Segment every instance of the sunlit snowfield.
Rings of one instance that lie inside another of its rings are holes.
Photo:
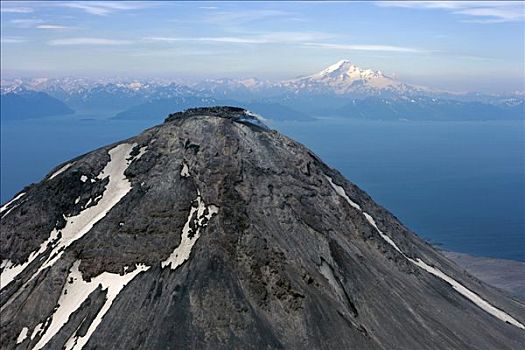
[[[363,121],[328,118],[313,122],[271,123],[272,127],[308,146],[330,165],[338,169],[349,179],[365,190],[377,201],[390,210],[408,226],[431,242],[447,249],[483,256],[490,256],[525,261],[525,144],[524,123],[517,121],[489,122],[398,122]],[[96,148],[133,135],[152,125],[151,121],[109,121],[105,115],[79,114],[74,116],[1,123],[1,201],[5,202],[27,184],[38,181],[59,163]]]

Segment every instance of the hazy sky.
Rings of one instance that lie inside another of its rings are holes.
[[[155,77],[178,78],[255,77],[271,79],[290,78],[315,72],[341,59],[349,59],[364,68],[378,69],[408,82],[455,90],[505,91],[524,90],[524,34],[525,2],[248,2],[21,2],[1,1],[1,66],[3,76],[52,76],[81,75],[89,77],[103,77],[124,76],[132,78]]]

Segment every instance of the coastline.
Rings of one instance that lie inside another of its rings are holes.
[[[472,275],[484,282],[520,298],[525,300],[525,262],[495,258],[474,256],[462,253],[440,250],[442,254]]]

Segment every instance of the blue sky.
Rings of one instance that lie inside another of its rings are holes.
[[[125,76],[131,78],[161,77],[178,78],[256,77],[266,79],[283,79],[313,73],[341,59],[349,59],[364,68],[377,69],[408,82],[454,90],[508,91],[524,89],[524,29],[525,6],[523,2],[213,2],[27,2],[1,1],[1,59],[3,76],[55,76],[78,75],[93,77]]]

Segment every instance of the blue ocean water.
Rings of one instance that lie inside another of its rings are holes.
[[[340,171],[350,180],[366,191],[380,204],[392,212],[407,226],[430,242],[446,249],[481,256],[487,256],[525,261],[525,124],[519,121],[471,122],[390,122],[328,119],[307,124],[288,123],[279,125],[279,130],[309,147],[326,162]]]
[[[515,121],[471,122],[394,122],[333,119],[329,118],[312,122],[273,122],[271,126],[309,147],[325,161],[370,194],[375,200],[395,214],[404,224],[429,241],[446,249],[481,256],[487,256],[525,261],[525,135],[523,122]],[[29,183],[38,181],[57,164],[101,146],[132,136],[156,123],[149,121],[108,121],[104,115],[81,115],[1,123],[1,201],[5,202]]]

